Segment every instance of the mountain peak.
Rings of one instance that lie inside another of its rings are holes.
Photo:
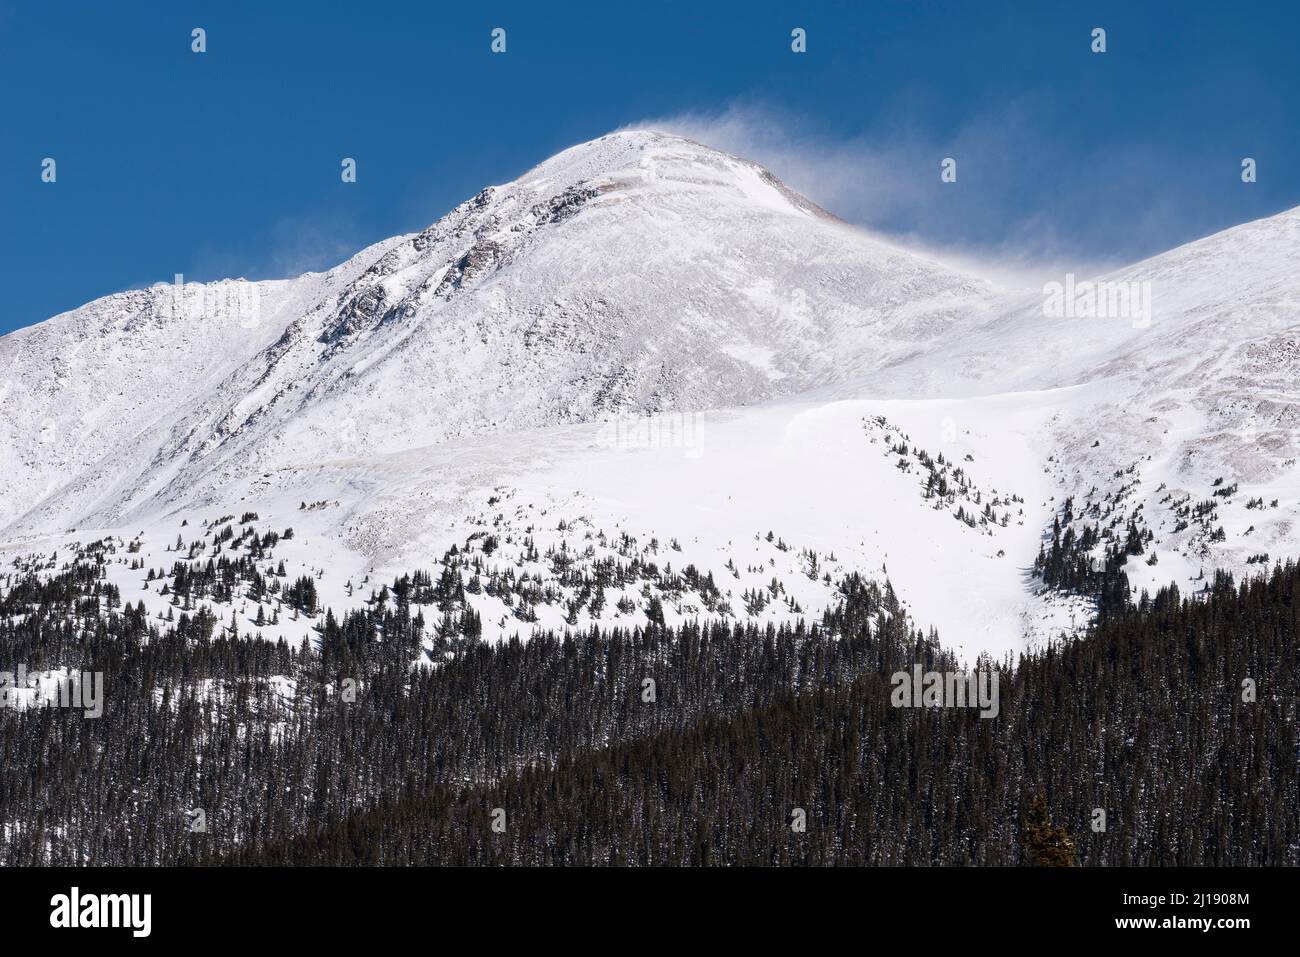
[[[11,478],[0,484],[0,523],[27,515],[22,528],[69,526],[94,513],[98,521],[228,491],[234,476],[250,480],[327,456],[381,455],[487,433],[598,419],[615,414],[744,405],[856,378],[922,348],[978,309],[990,292],[987,283],[850,230],[755,163],[659,130],[619,131],[565,150],[507,184],[486,188],[421,232],[380,243],[326,273],[275,284],[232,284],[231,289],[256,293],[252,307],[210,311],[208,289],[185,290],[206,319],[229,315],[230,322],[149,323],[142,334],[133,318],[115,311],[80,367],[50,379],[80,322],[67,322],[20,350],[13,375],[26,404],[19,421],[51,420],[47,433],[89,436],[56,461],[30,433],[11,432]]]
[[[563,150],[521,176],[511,186],[532,190],[549,199],[578,184],[591,184],[602,190],[662,199],[662,189],[673,188],[695,192],[709,191],[766,207],[770,211],[838,219],[786,185],[762,165],[678,135],[652,129],[619,130]]]

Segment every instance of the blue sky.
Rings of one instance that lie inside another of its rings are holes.
[[[1300,72],[1295,57],[1300,5],[1292,3],[1124,2],[995,2],[719,3],[659,1],[654,3],[248,3],[0,2],[0,262],[6,293],[0,331],[21,327],[108,293],[186,275],[189,280],[277,277],[335,264],[370,242],[423,227],[486,184],[506,181],[564,146],[649,119],[746,153],[844,217],[932,248],[1005,263],[1104,264],[1133,260],[1233,224],[1300,205]],[[958,183],[941,185],[937,169],[944,155],[958,158]],[[1258,183],[1242,185],[1239,164],[1246,155],[1258,161]],[[790,30],[807,29],[808,53],[791,53]],[[507,53],[490,53],[490,30],[507,29]],[[340,182],[341,158],[357,159],[358,182]],[[1090,52],[1090,30],[1107,29],[1107,53]],[[206,28],[208,52],[191,53],[192,28]],[[57,160],[57,183],[40,182],[43,158]]]

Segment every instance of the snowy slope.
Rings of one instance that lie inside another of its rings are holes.
[[[969,393],[1059,389],[1066,398],[1048,424],[1047,446],[1062,496],[1114,500],[1102,509],[1116,528],[1133,516],[1155,533],[1156,563],[1129,562],[1128,576],[1137,585],[1152,590],[1173,580],[1185,589],[1223,567],[1239,574],[1259,570],[1261,555],[1274,561],[1300,555],[1297,520],[1300,512],[1300,336],[1300,208],[1199,240],[1098,279],[1112,284],[1147,284],[1151,306],[1150,319],[1045,317],[1040,300],[1007,308],[972,342],[943,349],[933,357],[946,389]],[[1198,522],[1186,513],[1205,501],[1215,506]],[[900,369],[899,386],[915,384],[916,377]]]
[[[836,599],[836,584],[849,571],[895,586],[907,613],[919,624],[936,628],[963,655],[1015,653],[1030,638],[1052,637],[1086,621],[1088,604],[1027,588],[1043,525],[1051,522],[1053,483],[1039,468],[1034,440],[1053,404],[1033,397],[998,397],[967,402],[862,400],[765,404],[752,407],[638,421],[557,426],[474,439],[368,459],[327,461],[296,471],[291,482],[277,493],[247,498],[229,510],[185,509],[116,529],[88,529],[25,541],[10,554],[70,554],[73,544],[113,537],[119,554],[110,576],[128,602],[144,601],[151,614],[164,618],[173,602],[161,577],[146,584],[147,569],[163,570],[189,556],[201,563],[239,551],[209,546],[193,556],[175,547],[207,536],[249,508],[259,516],[250,525],[257,533],[294,531],[263,564],[268,572],[284,560],[288,578],[310,574],[329,608],[357,607],[378,588],[407,572],[448,568],[448,550],[480,555],[485,534],[498,541],[485,567],[544,582],[558,593],[524,610],[482,593],[471,597],[489,638],[529,633],[533,628],[645,624],[649,595],[662,597],[666,622],[706,616],[759,624],[815,618]],[[639,557],[671,575],[692,566],[718,583],[719,601],[709,604],[697,589],[665,594],[645,575],[606,595],[602,613],[567,614],[577,589],[555,584],[554,549],[565,549],[580,570],[602,559]],[[240,632],[307,639],[320,621],[282,612],[277,625],[256,627],[257,604],[243,601],[234,609],[207,603],[221,621],[236,611]],[[969,477],[970,487],[946,500],[926,499],[922,453],[943,457]],[[760,609],[745,598],[774,584],[780,587]],[[947,424],[957,411],[967,429],[949,434]],[[990,506],[997,518],[988,523],[977,517]]]
[[[400,236],[370,248],[328,273],[310,273],[289,281],[159,284],[151,288],[112,295],[0,339],[0,517],[4,525],[46,498],[76,504],[70,511],[92,509],[96,495],[113,494],[115,481],[157,465],[155,457],[162,436],[172,429],[186,407],[206,401],[228,376],[286,335],[286,328],[355,279],[364,266],[400,240]],[[99,469],[107,480],[88,490],[84,475]]]
[[[387,453],[460,436],[596,418],[620,410],[656,411],[749,403],[845,379],[928,347],[979,308],[992,292],[988,284],[854,231],[787,189],[759,167],[690,142],[654,133],[620,133],[565,151],[507,186],[487,189],[423,232],[369,250],[333,272],[329,286],[297,280],[294,317],[276,312],[265,325],[283,335],[224,349],[213,386],[196,397],[176,393],[177,412],[108,463],[94,457],[104,444],[123,445],[120,432],[57,470],[71,481],[50,498],[45,484],[3,489],[14,517],[36,507],[15,529],[112,522],[138,511],[224,494],[232,477],[296,466],[329,455]],[[169,369],[188,362],[197,349],[223,351],[223,343],[141,343],[131,352],[137,365]],[[10,376],[23,383],[42,380],[47,355],[21,357]],[[101,416],[114,421],[132,416],[135,408],[110,395]],[[18,428],[13,440],[29,462],[37,459],[37,438]],[[63,395],[54,395],[39,408],[62,426]]]
[[[448,569],[468,580],[467,554],[483,569],[529,582],[518,600],[474,593],[488,637],[591,622],[640,624],[660,596],[666,621],[703,615],[759,622],[813,618],[833,599],[836,578],[852,570],[893,585],[911,617],[965,654],[1003,654],[1083,626],[1090,603],[1044,590],[1031,569],[1045,532],[1070,497],[1077,517],[1120,533],[1131,520],[1151,532],[1151,545],[1125,568],[1137,587],[1191,586],[1219,566],[1240,573],[1297,553],[1296,376],[1300,371],[1300,210],[1229,230],[1102,278],[1151,285],[1151,322],[1046,316],[1042,305],[846,226],[748,162],[663,133],[616,133],[559,154],[512,183],[487,189],[423,232],[379,243],[333,270],[278,283],[214,284],[181,309],[167,287],[110,297],[0,340],[5,369],[0,521],[5,558],[47,553],[106,535],[125,551],[112,572],[125,598],[166,616],[172,601],[143,571],[172,566],[177,535],[189,543],[216,518],[256,511],[258,531],[296,529],[275,551],[290,575],[311,574],[327,606],[342,610],[407,571]],[[568,573],[612,561],[632,565],[623,589],[593,606]],[[318,621],[288,616],[258,629],[248,606],[215,610],[247,631],[307,638]],[[951,486],[944,496],[926,491],[932,469]]]

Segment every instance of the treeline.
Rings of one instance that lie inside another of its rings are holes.
[[[876,644],[880,669],[800,694],[778,694],[770,704],[565,757],[555,766],[534,765],[485,785],[463,788],[441,786],[391,799],[287,841],[244,849],[225,860],[246,864],[589,864],[694,865],[727,864],[1012,865],[1027,862],[1020,838],[1040,791],[1086,865],[1291,865],[1300,862],[1296,720],[1300,571],[1291,566],[1238,588],[1222,575],[1207,602],[1182,600],[1174,588],[1106,623],[1090,637],[1025,657],[1005,680],[1000,717],[989,721],[966,709],[902,709],[891,706],[887,675],[904,649]],[[853,632],[852,597],[836,627]],[[1254,701],[1242,685],[1254,681]]]
[[[1047,586],[1091,597],[1096,602],[1099,621],[1105,621],[1114,615],[1127,611],[1132,605],[1129,580],[1123,569],[1129,556],[1143,553],[1144,536],[1134,523],[1130,523],[1124,543],[1107,543],[1100,564],[1091,552],[1105,539],[1095,524],[1087,525],[1077,535],[1072,523],[1072,499],[1066,499],[1062,516],[1054,517],[1051,541],[1041,546],[1033,570]]]
[[[425,619],[402,599],[403,585],[361,612],[325,616],[317,647],[302,649],[247,638],[231,641],[211,613],[181,614],[175,626],[162,628],[136,605],[86,621],[41,612],[13,622],[0,616],[0,646],[45,666],[104,672],[104,717],[87,720],[76,710],[45,708],[0,712],[0,763],[25,772],[0,777],[0,863],[165,864],[271,845],[402,793],[417,793],[435,785],[497,780],[530,765],[552,765],[568,756],[764,704],[787,692],[850,679],[879,662],[879,648],[911,648],[940,663],[934,639],[912,634],[891,593],[854,578],[846,583],[856,617],[876,624],[845,641],[823,628],[708,625],[544,636],[490,646],[468,635],[426,634]],[[647,676],[657,683],[654,703],[643,701]],[[191,831],[197,810],[204,811],[206,831]]]
[[[103,718],[57,707],[0,713],[0,864],[164,864],[179,863],[1024,864],[1023,821],[1039,791],[1085,864],[1300,864],[1296,718],[1300,569],[1290,564],[1240,587],[1221,574],[1204,601],[1184,600],[1173,587],[1112,616],[1087,638],[1039,650],[999,668],[1000,714],[985,720],[975,708],[893,708],[890,677],[895,671],[958,669],[936,637],[912,629],[889,588],[850,575],[841,585],[842,603],[815,626],[771,627],[708,625],[551,635],[494,645],[430,630],[405,597],[424,587],[455,601],[450,584],[415,576],[363,611],[325,617],[318,649],[223,638],[211,614],[185,615],[164,631],[134,606],[69,620],[78,587],[97,588],[94,575],[52,590],[61,611],[16,618],[8,597],[0,605],[0,646],[11,659],[46,649],[45,663],[106,673]]]

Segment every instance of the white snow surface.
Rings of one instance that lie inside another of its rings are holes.
[[[1125,568],[1137,588],[1192,584],[1219,567],[1241,574],[1296,553],[1300,303],[1300,209],[1234,228],[1100,278],[1151,285],[1152,320],[1045,317],[1041,297],[1025,297],[839,222],[754,164],[678,137],[638,130],[610,135],[559,154],[510,184],[486,189],[421,233],[385,240],[330,271],[274,282],[165,286],[110,296],[0,340],[0,558],[52,551],[105,536],[138,541],[146,567],[171,566],[176,536],[220,515],[257,511],[259,529],[296,529],[277,549],[292,575],[312,571],[325,604],[339,611],[403,572],[436,567],[446,548],[495,528],[504,544],[494,559],[546,578],[546,561],[530,564],[517,544],[614,554],[621,534],[658,562],[712,572],[738,620],[812,620],[834,597],[834,576],[853,570],[892,584],[913,620],[965,655],[1004,655],[1084,626],[1089,603],[1043,591],[1032,562],[1065,498],[1113,501],[1113,521],[1139,515],[1154,534],[1155,565],[1134,557]],[[532,624],[487,595],[473,596],[489,638],[566,625],[559,604],[540,607]],[[926,499],[915,448],[962,468],[971,496],[949,504]],[[164,613],[167,601],[123,563],[112,568],[125,599]],[[778,576],[799,612],[777,602],[748,616],[739,597]],[[1177,504],[1214,499],[1221,538],[1196,525],[1178,529]],[[669,620],[710,614],[687,594],[664,610]],[[285,619],[262,633],[307,639],[313,622]],[[643,611],[618,612],[612,594],[599,621],[643,623]],[[992,500],[995,521],[959,522],[957,506],[978,518]]]

